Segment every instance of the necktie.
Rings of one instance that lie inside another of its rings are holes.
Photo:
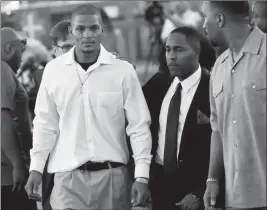
[[[177,167],[177,138],[178,126],[180,110],[181,98],[181,91],[182,87],[180,82],[177,86],[176,91],[171,100],[168,111],[167,121],[166,130],[165,140],[164,159],[164,169],[166,176],[171,175],[176,171]]]

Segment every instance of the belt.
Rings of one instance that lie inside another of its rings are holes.
[[[82,165],[77,168],[77,170],[88,171],[98,171],[112,168],[116,168],[121,166],[125,166],[124,165],[123,163],[113,162],[109,162],[109,161],[101,163],[93,162],[89,161]]]

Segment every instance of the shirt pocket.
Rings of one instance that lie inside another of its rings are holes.
[[[99,92],[97,95],[97,111],[98,115],[108,117],[108,116],[113,117],[115,117],[119,115],[123,108],[123,104],[122,101],[123,101],[121,92]]]

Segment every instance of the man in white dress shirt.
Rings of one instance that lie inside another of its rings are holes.
[[[126,139],[126,132],[130,137],[131,145],[135,162],[135,181],[132,187],[132,202],[134,206],[145,206],[150,196],[147,184],[151,159],[151,135],[149,130],[150,120],[149,111],[139,82],[134,67],[127,62],[117,59],[103,48],[100,44],[103,33],[103,26],[98,9],[88,5],[83,5],[76,8],[72,14],[70,31],[75,41],[75,46],[67,53],[53,60],[46,66],[36,102],[33,136],[33,147],[31,154],[30,174],[26,188],[29,198],[34,199],[41,199],[36,193],[42,179],[43,168],[49,154],[48,173],[55,173],[54,184],[50,200],[51,205],[53,209],[130,209],[131,201],[130,179],[126,166],[129,158],[129,154]],[[125,123],[126,119],[128,123],[125,133]]]

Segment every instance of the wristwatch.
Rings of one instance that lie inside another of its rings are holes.
[[[149,180],[150,179],[138,177],[134,180],[137,182],[148,184]]]

